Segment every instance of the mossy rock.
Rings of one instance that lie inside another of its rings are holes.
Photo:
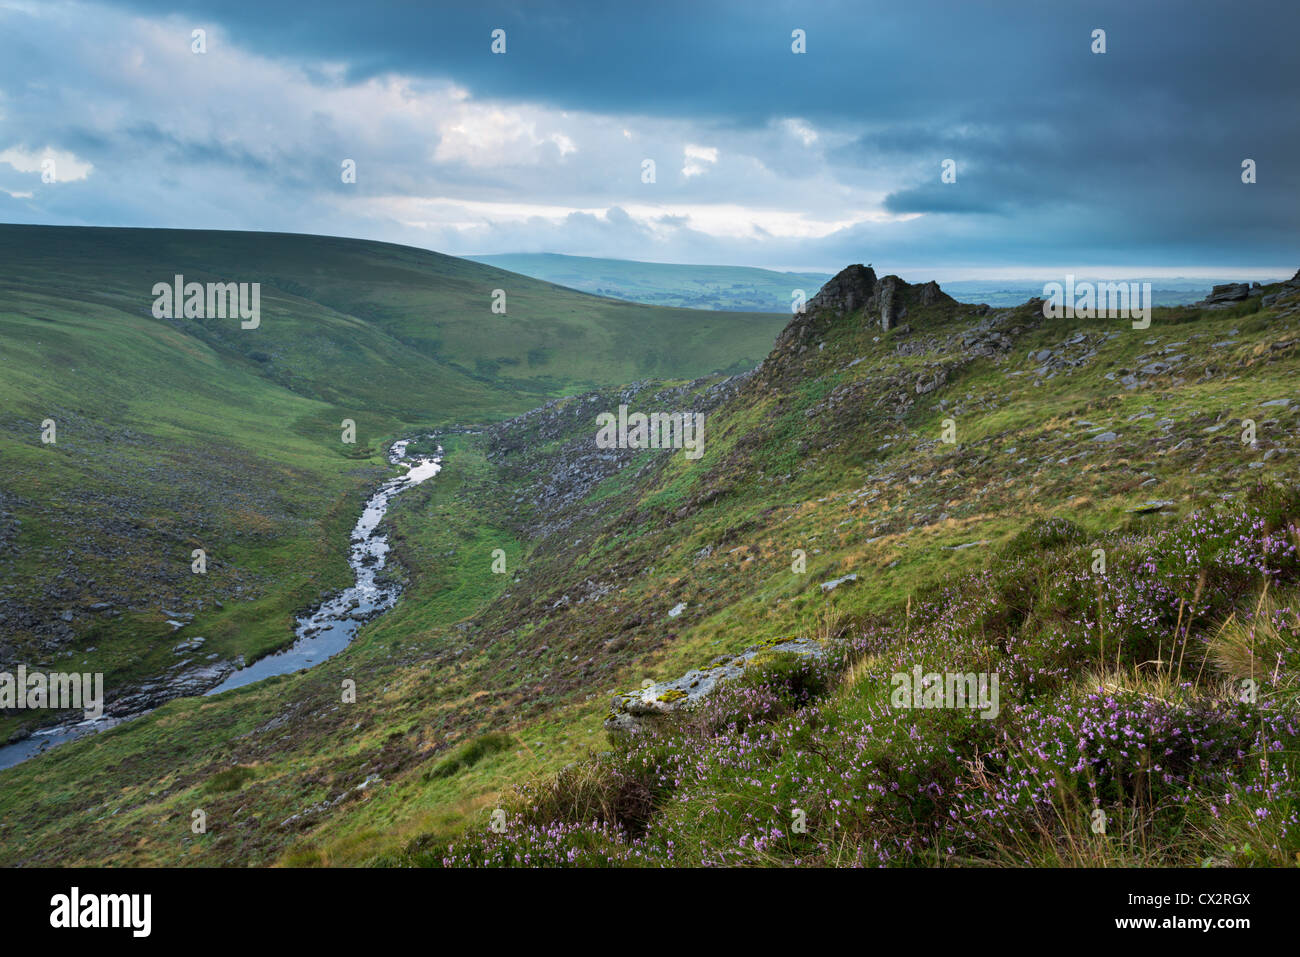
[[[759,670],[778,661],[785,656],[769,651],[761,651],[743,662],[743,666],[748,670]]]

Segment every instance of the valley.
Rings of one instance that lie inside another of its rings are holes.
[[[440,429],[441,473],[393,499],[384,523],[401,600],[314,667],[208,696],[173,699],[147,715],[0,773],[0,856],[9,863],[400,865],[547,863],[636,864],[1277,863],[1294,854],[1294,611],[1300,586],[1292,479],[1300,422],[1293,384],[1300,338],[1300,276],[1221,307],[1154,307],[1149,329],[1108,318],[1045,319],[1040,302],[998,310],[852,266],[826,284],[801,316],[728,317],[744,335],[698,334],[712,345],[655,357],[656,322],[725,321],[719,314],[661,315],[616,331],[595,324],[566,352],[564,375],[524,364],[547,337],[501,342],[521,359],[489,370],[455,349],[478,325],[428,331],[383,289],[388,264],[404,276],[424,254],[384,246],[351,286],[290,268],[343,242],[306,236],[261,259],[264,339],[249,345],[231,328],[169,326],[116,291],[113,335],[7,277],[5,361],[105,382],[63,399],[30,373],[6,395],[5,496],[5,606],[38,623],[5,638],[5,653],[106,669],[110,688],[165,670],[174,644],[196,633],[220,656],[254,658],[293,640],[293,618],[348,583],[345,541],[368,492],[392,473],[382,454],[393,440]],[[1084,756],[1090,772],[1053,792],[1031,756],[1075,746],[1049,729],[1119,721],[1222,742],[1202,756],[1208,787],[1228,789],[1235,811],[1216,816],[1185,755],[1159,771],[1116,753]],[[1000,706],[975,713],[888,707],[894,674],[933,670],[1000,675]],[[708,422],[697,458],[628,442],[597,446],[598,418],[623,408],[665,417],[690,411]],[[121,611],[62,633],[30,610],[56,555],[64,555],[64,604]],[[676,678],[742,656],[746,664],[695,710],[673,709]],[[629,735],[607,729],[632,688],[662,704]],[[1108,841],[1085,839],[1091,793],[1123,827]],[[360,346],[321,358],[311,323],[333,323]],[[1269,667],[1232,629],[1265,614]],[[1242,670],[1265,680],[1254,702],[1233,696]],[[62,418],[57,448],[41,450],[35,424]],[[358,422],[358,448],[339,448],[337,424],[346,415]],[[550,311],[601,316],[559,289]],[[146,419],[131,388],[107,384],[106,369],[154,397]],[[214,556],[202,583],[189,573],[190,549]],[[232,238],[206,237],[234,263],[246,255]],[[195,616],[174,634],[156,605]],[[507,307],[534,297],[539,314],[549,292],[529,285]],[[635,331],[646,346],[599,351]],[[477,293],[485,323],[494,273]],[[148,524],[113,524],[112,514],[149,516]]]
[[[389,473],[383,450],[395,438],[463,420],[488,421],[531,407],[571,384],[621,381],[669,363],[693,374],[760,358],[781,323],[775,317],[717,315],[698,328],[689,312],[602,302],[587,310],[589,298],[459,260],[386,245],[270,234],[2,226],[0,288],[0,572],[1,666],[42,664],[104,673],[110,703],[175,669],[177,643],[201,636],[209,662],[250,662],[292,644],[294,618],[344,586],[349,576],[344,543],[370,489]],[[262,324],[246,331],[235,319],[154,319],[152,288],[157,278],[207,276],[196,257],[221,276],[245,275],[263,283]],[[588,348],[550,361],[545,349],[589,332]],[[375,271],[369,293],[341,293],[350,270]],[[21,735],[33,727],[31,714],[0,717],[2,736]],[[513,318],[489,312],[491,290],[510,288]],[[478,365],[483,356],[520,372],[496,377]],[[174,675],[168,680],[189,694],[207,687]],[[191,569],[195,548],[207,554],[203,575]],[[55,422],[55,443],[41,442],[46,419]],[[338,424],[352,421],[355,441],[342,441]],[[425,338],[414,341],[402,322],[417,324]],[[514,325],[507,336],[491,323]]]

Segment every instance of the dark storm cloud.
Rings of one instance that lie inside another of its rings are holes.
[[[131,116],[115,130],[75,120],[79,100],[98,91],[75,56],[53,65],[35,32],[11,31],[0,67],[0,148],[55,146],[95,164],[102,190],[84,189],[23,207],[90,219],[110,211],[133,224],[168,206],[167,183],[202,184],[210,194],[193,215],[304,230],[320,224],[471,253],[543,247],[553,251],[832,267],[882,246],[898,258],[972,263],[1139,260],[1146,263],[1300,261],[1299,5],[1292,0],[1097,2],[914,0],[903,3],[608,2],[443,4],[290,2],[285,0],[131,0],[111,7],[173,30],[182,45],[190,26],[210,28],[213,48],[232,47],[295,71],[321,101],[394,76],[436,90],[453,83],[475,105],[525,106],[573,120],[560,137],[535,118],[506,117],[504,132],[479,118],[429,129],[371,121],[351,127],[338,107],[303,118],[298,139],[280,142],[285,113],[269,117],[252,140],[253,120],[282,94],[273,83],[245,102],[222,102],[193,87],[192,117]],[[859,213],[864,194],[895,221],[866,219],[814,235],[759,217],[726,233],[703,218],[702,203],[801,211],[820,221],[836,218],[836,191]],[[341,210],[329,205],[342,156],[356,156],[367,172],[351,196],[458,197],[481,205],[423,226],[429,209]],[[488,203],[569,206],[575,213],[502,218]],[[657,191],[641,189],[634,172],[648,154],[661,164]],[[681,163],[686,143],[718,149],[718,159]],[[623,147],[616,128],[640,118],[651,127]],[[1258,184],[1242,185],[1239,168],[1246,157],[1258,162]],[[507,30],[507,56],[490,54],[490,31]],[[807,31],[807,54],[789,51],[794,28]],[[1094,28],[1106,30],[1106,54],[1089,51]],[[945,159],[956,162],[957,183],[939,181]],[[157,183],[139,172],[153,154]],[[689,205],[655,213],[637,204]],[[7,177],[0,189],[27,192]],[[310,113],[309,102],[281,107]],[[100,28],[87,14],[86,36]]]
[[[423,3],[394,0],[330,4],[298,0],[132,0],[126,8],[158,14],[184,13],[197,23],[221,22],[236,43],[267,55],[344,61],[353,79],[389,72],[452,78],[483,96],[536,98],[560,107],[622,112],[694,113],[759,121],[766,116],[798,115],[829,119],[904,120],[945,111],[956,121],[964,115],[1024,116],[1030,109],[1112,108],[1125,97],[1156,98],[1167,110],[1234,109],[1241,123],[1248,122],[1252,104],[1292,104],[1297,85],[1293,39],[1300,15],[1290,0],[1226,3],[1221,0],[1118,0],[1072,4],[1025,0],[915,0],[893,4],[853,2],[777,3],[660,0],[654,3],[562,2]],[[1089,33],[1098,27],[1108,30],[1105,69],[1089,52]],[[490,30],[507,30],[508,57],[488,56]],[[793,28],[806,30],[809,54],[800,60],[789,55]]]

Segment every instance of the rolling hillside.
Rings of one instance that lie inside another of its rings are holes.
[[[567,864],[1281,864],[1300,853],[1297,718],[1300,495],[1293,486],[1300,408],[1293,396],[1300,351],[1300,277],[1223,306],[1156,309],[1147,330],[1117,319],[1046,320],[1038,302],[1005,311],[962,305],[932,286],[883,281],[855,266],[827,285],[753,373],[602,389],[556,401],[472,435],[448,436],[444,474],[397,501],[390,516],[396,557],[413,577],[404,599],[342,654],[311,670],[209,699],[178,699],[149,716],[0,774],[0,856],[12,863]],[[618,408],[705,414],[704,456],[695,462],[672,450],[595,450],[596,415]],[[897,708],[891,678],[913,669],[1001,674],[998,713]],[[745,649],[757,649],[741,677],[694,711],[674,711],[676,679],[723,666]],[[631,690],[655,704],[628,735],[610,698]],[[814,662],[783,653],[794,637],[823,649]],[[357,680],[357,702],[340,704],[340,681]],[[207,834],[188,831],[193,808],[207,812]],[[494,549],[506,552],[506,574],[493,574]]]
[[[382,445],[399,433],[461,421],[485,422],[530,408],[562,392],[653,376],[682,377],[751,367],[769,348],[783,318],[662,309],[600,299],[452,257],[393,245],[310,236],[202,231],[0,226],[0,666],[66,666],[105,672],[107,686],[119,692],[159,675],[176,680],[171,621],[193,615],[189,632],[206,637],[205,660],[249,660],[290,641],[293,614],[340,585],[347,574],[343,545],[366,492],[388,471]],[[178,274],[193,282],[261,282],[261,325],[244,330],[237,319],[155,319],[153,286]],[[41,716],[27,712],[0,718],[5,735]],[[192,575],[190,555],[200,547],[211,557],[207,575]],[[490,311],[494,289],[506,291],[506,315]],[[356,422],[356,443],[342,443],[343,419]],[[45,421],[55,423],[54,443],[41,441]]]
[[[256,331],[218,320],[172,320],[179,330],[249,364],[259,375],[298,393],[342,407],[401,415],[410,420],[448,421],[514,412],[552,396],[647,377],[693,377],[715,371],[743,371],[762,359],[785,317],[648,308],[588,295],[465,260],[413,248],[357,240],[269,233],[61,227],[0,226],[5,304],[27,305],[11,312],[41,314],[41,299],[47,309],[110,310],[104,314],[149,316],[153,284],[182,273],[189,282],[262,282],[263,323]],[[494,290],[505,293],[505,315],[492,312]]]

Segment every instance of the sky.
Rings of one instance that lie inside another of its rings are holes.
[[[859,261],[913,280],[1094,275],[1288,277],[1300,266],[1300,4],[1294,0],[1070,2],[1066,0],[907,0],[903,2],[492,2],[435,3],[260,0],[70,3],[53,0],[0,0],[0,222],[266,230],[348,236],[410,244],[455,255],[536,252],[832,272]],[[1245,160],[1254,160],[1255,183],[1242,182]],[[495,30],[504,31],[504,52],[492,52]]]

